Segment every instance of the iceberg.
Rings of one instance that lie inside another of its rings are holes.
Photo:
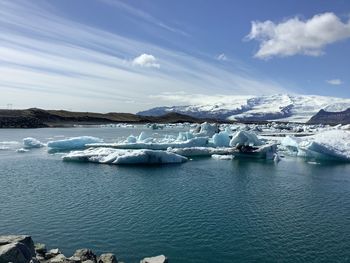
[[[195,136],[200,137],[206,136],[211,137],[216,133],[220,132],[219,131],[218,125],[216,123],[212,124],[210,124],[206,122],[205,122],[201,124],[197,127],[194,132],[193,132]]]
[[[298,146],[298,156],[309,158],[318,159],[329,160],[346,161],[350,161],[350,132],[342,130],[330,130],[321,132],[307,139],[300,142]]]
[[[229,134],[225,131],[223,131],[218,133],[217,133],[213,135],[212,139],[215,146],[218,147],[229,147],[230,145],[230,138]]]
[[[82,149],[88,144],[97,143],[102,143],[103,141],[102,139],[90,136],[81,136],[79,137],[75,137],[67,139],[58,140],[54,141],[49,141],[47,144],[48,147],[55,150],[60,150],[65,151],[63,150]]]
[[[187,161],[186,157],[173,153],[165,151],[153,150],[130,150],[110,148],[106,148],[91,148],[81,151],[73,151],[64,156],[63,159],[65,161],[69,161],[92,162],[106,164],[161,164],[182,163]]]
[[[233,136],[230,142],[230,146],[234,147],[243,146],[260,146],[264,144],[264,142],[258,138],[256,134],[252,132],[244,131],[237,131]]]
[[[187,157],[206,157],[211,156],[215,154],[220,155],[225,155],[232,154],[237,151],[233,148],[224,148],[204,147],[189,147],[185,148],[168,148],[168,152],[176,153],[177,154]]]
[[[145,142],[123,143],[90,143],[85,145],[88,147],[104,147],[120,149],[139,149],[162,150],[167,150],[168,147],[175,148],[198,147],[205,147],[210,146],[209,142],[207,137],[198,137],[185,141],[181,141],[167,142],[169,141],[161,142]]]
[[[46,145],[40,142],[40,141],[36,139],[31,137],[28,137],[23,139],[23,144],[25,149],[40,148],[45,146]]]

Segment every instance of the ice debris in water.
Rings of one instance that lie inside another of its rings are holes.
[[[173,153],[165,151],[151,150],[142,149],[140,150],[129,150],[121,149],[107,148],[101,147],[103,148],[90,148],[86,150],[80,151],[73,151],[63,157],[63,161],[73,161],[92,162],[110,164],[158,164],[181,163],[186,162],[187,158],[183,156]]]
[[[213,159],[218,160],[231,160],[235,157],[232,155],[223,155],[215,154],[211,156]]]
[[[23,139],[23,144],[25,149],[40,148],[45,146],[45,144],[44,144],[38,140],[34,138],[30,137],[28,137]]]
[[[95,143],[102,143],[103,141],[102,139],[90,136],[82,136],[78,137],[75,137],[67,139],[58,140],[54,141],[49,141],[47,144],[48,147],[55,150],[64,150],[81,149],[85,148],[85,145]]]

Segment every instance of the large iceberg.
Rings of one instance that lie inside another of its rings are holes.
[[[301,141],[298,146],[298,156],[317,159],[333,160],[344,161],[350,161],[350,132],[342,130],[331,130],[329,131],[325,131],[308,138],[308,139]]]
[[[258,138],[256,134],[252,132],[244,131],[237,131],[233,136],[230,142],[230,146],[234,147],[243,146],[260,146],[264,144],[264,142]]]
[[[230,145],[230,137],[227,131],[221,131],[221,132],[214,134],[212,138],[213,142],[216,147],[229,147]]]
[[[23,139],[23,145],[25,149],[38,148],[40,148],[45,146],[45,144],[44,144],[38,140],[34,138],[30,137],[28,137]]]
[[[90,136],[81,136],[79,137],[75,137],[67,139],[58,140],[54,141],[49,141],[47,144],[48,147],[55,150],[61,150],[61,151],[77,149],[84,149],[87,144],[98,143],[102,143],[103,141],[102,139]]]
[[[91,148],[81,151],[73,151],[63,157],[63,161],[72,161],[91,162],[109,164],[160,164],[181,163],[186,162],[187,158],[183,156],[173,153],[165,151],[151,150],[129,150],[121,149],[107,148],[101,147],[103,148]]]
[[[134,142],[112,143],[91,143],[86,145],[86,146],[91,147],[104,147],[120,149],[140,149],[163,150],[167,150],[168,147],[175,148],[198,147],[205,147],[210,146],[208,139],[209,138],[203,137],[196,137],[198,138],[194,138],[184,141],[175,141],[171,142],[167,141],[163,142]]]
[[[350,161],[350,132],[343,130],[340,129],[336,130],[327,130],[319,132],[315,135],[301,138],[289,137],[288,136],[281,140],[281,146],[287,150],[290,154],[302,157],[321,160],[331,160],[346,161]]]

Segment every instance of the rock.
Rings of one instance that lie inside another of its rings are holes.
[[[33,257],[30,261],[30,263],[40,263],[40,262],[37,258]]]
[[[106,254],[101,254],[98,260],[98,263],[118,263],[118,261],[115,255],[111,253],[104,253]]]
[[[83,263],[96,263],[94,261],[90,260],[86,260],[86,261],[81,262]]]
[[[76,250],[73,256],[73,257],[77,257],[80,258],[81,261],[84,261],[91,260],[96,263],[97,262],[97,258],[95,254],[89,249],[78,249],[80,250]]]
[[[61,254],[60,250],[57,248],[56,249],[52,249],[48,251],[45,255],[46,260],[47,259],[50,259],[56,256],[57,255]]]
[[[35,257],[35,252],[34,243],[31,237],[32,236],[24,235],[3,235],[5,236],[0,236],[0,246],[13,243],[19,242],[23,244],[28,248],[30,252],[32,257]]]
[[[80,263],[81,261],[79,257],[73,256],[67,259],[70,260],[68,261],[75,263]]]
[[[14,242],[14,243],[7,244],[0,246],[0,263],[6,263],[10,262],[21,263],[29,263],[32,258],[31,252],[28,248],[27,246],[22,243],[18,242]]]
[[[63,254],[59,254],[55,256],[48,261],[51,263],[59,263],[66,262],[66,258]]]
[[[43,255],[47,252],[46,245],[41,243],[36,243],[35,246],[35,252],[38,254]]]
[[[168,259],[163,255],[159,255],[159,256],[144,258],[144,259],[139,262],[141,263],[168,263]]]

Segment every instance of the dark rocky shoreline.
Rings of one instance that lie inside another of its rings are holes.
[[[206,121],[204,120],[176,113],[169,113],[159,117],[145,116],[141,116],[129,113],[104,113],[82,112],[75,112],[60,110],[46,110],[34,108],[30,109],[20,110],[0,110],[0,128],[32,128],[55,127],[71,127],[75,125],[94,125],[116,123],[130,123],[134,124],[157,123],[181,123],[185,122],[196,123]]]
[[[72,256],[68,257],[63,254],[58,248],[47,250],[46,245],[39,243],[34,243],[30,235],[7,235],[5,236],[0,236],[0,263],[10,263],[8,262],[17,263],[121,263],[113,253],[105,253],[98,256],[91,250],[85,248],[76,250]],[[168,259],[163,255],[152,257],[148,257],[140,260],[140,263],[168,263]]]

